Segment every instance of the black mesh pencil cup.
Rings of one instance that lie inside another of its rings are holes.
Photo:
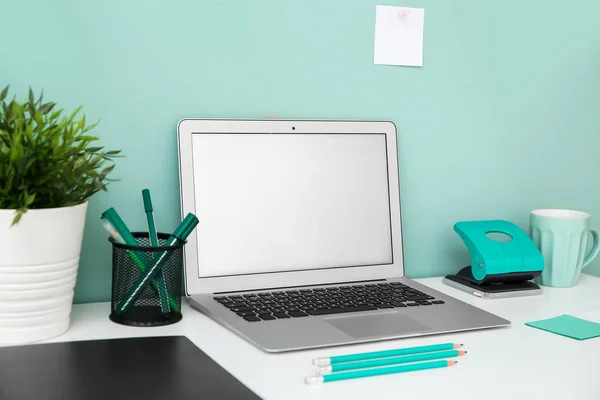
[[[126,325],[147,327],[167,325],[182,320],[181,306],[183,255],[184,242],[171,246],[164,246],[170,235],[158,232],[158,247],[152,247],[148,233],[134,232],[133,235],[140,246],[133,246],[116,242],[113,238],[108,239],[112,245],[112,262],[113,266],[112,283],[111,311],[110,318],[113,322]],[[158,262],[163,266],[154,279],[148,281],[147,285],[139,286],[144,277]]]

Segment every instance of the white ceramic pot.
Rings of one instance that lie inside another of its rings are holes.
[[[79,260],[87,207],[87,202],[76,206],[59,208],[28,210],[16,226],[11,226],[15,214],[14,210],[0,210],[0,343],[11,344],[34,342],[52,338],[62,334],[68,329]]]

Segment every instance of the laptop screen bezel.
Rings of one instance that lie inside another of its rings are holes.
[[[195,231],[187,238],[184,254],[184,271],[186,295],[191,296],[196,294],[324,284],[404,277],[404,260],[402,244],[402,233],[396,128],[392,121],[344,121],[322,120],[252,120],[230,119],[182,119],[178,125],[178,148],[181,212],[182,218],[189,213],[195,213],[195,204],[192,136],[196,133],[233,133],[310,134],[385,134],[386,139],[388,170],[393,260],[392,264],[317,269],[215,277],[199,277],[197,238]]]

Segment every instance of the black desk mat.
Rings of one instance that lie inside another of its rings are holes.
[[[198,348],[184,336],[115,339],[44,344],[0,348],[0,400],[121,400],[142,400],[259,399],[256,395]]]

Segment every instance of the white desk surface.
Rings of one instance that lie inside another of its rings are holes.
[[[545,288],[542,296],[513,299],[483,300],[443,285],[440,278],[419,279],[422,283],[512,321],[512,327],[380,342],[375,344],[366,344],[280,354],[266,354],[185,304],[183,321],[167,327],[143,328],[122,326],[109,321],[110,303],[74,305],[70,331],[50,341],[55,342],[124,337],[174,335],[185,335],[201,349],[262,398],[287,400],[300,399],[427,399],[476,399],[480,400],[511,399],[559,399],[600,400],[600,338],[579,341],[525,326],[524,322],[552,317],[571,312],[600,309],[600,279],[583,274],[577,286],[569,289]],[[304,377],[312,371],[312,360],[316,357],[425,345],[445,342],[464,343],[469,354],[459,358],[459,365],[448,368],[350,380],[310,386],[304,384]]]

